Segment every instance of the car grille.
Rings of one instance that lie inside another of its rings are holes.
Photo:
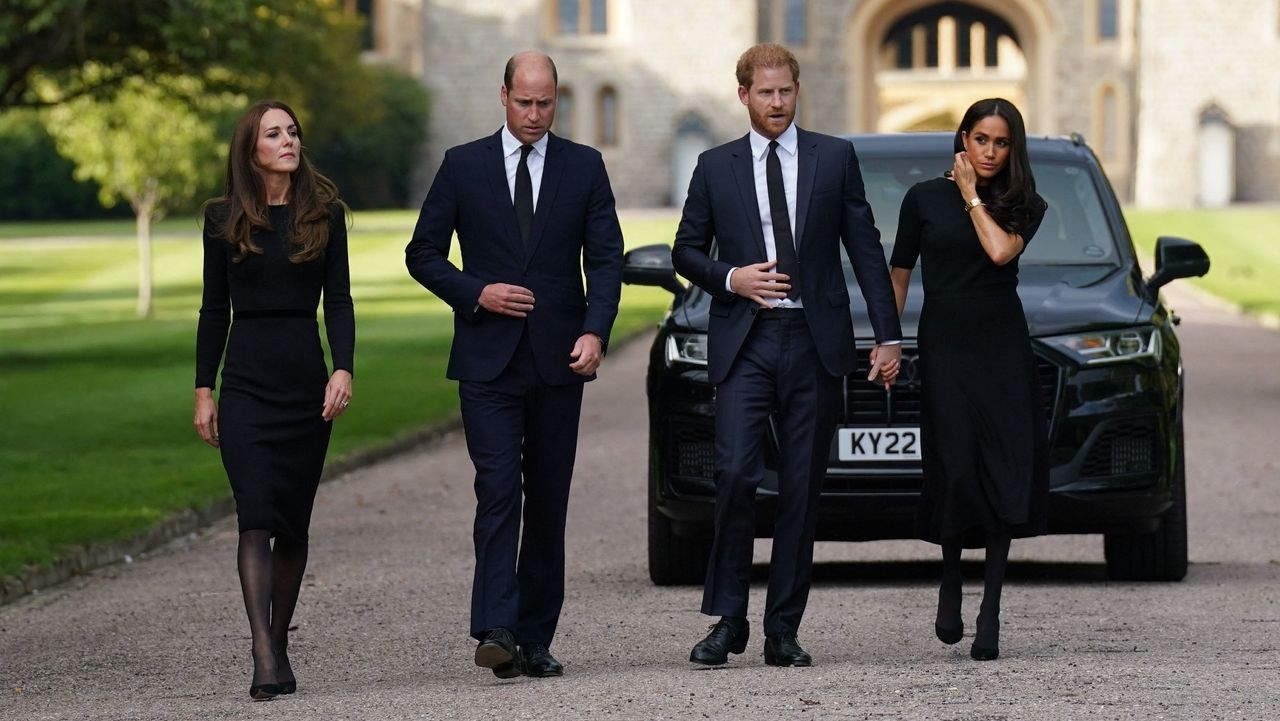
[[[668,427],[669,436],[667,446],[671,451],[669,459],[669,471],[672,477],[695,480],[712,480],[714,476],[714,427],[704,421],[700,423],[672,422]]]
[[[859,353],[857,370],[844,379],[845,396],[844,423],[852,425],[875,425],[891,423],[919,423],[921,412],[921,381],[919,373],[918,354],[914,348],[904,348],[902,370],[893,388],[891,403],[881,386],[866,380],[869,369],[869,358]],[[1059,367],[1050,361],[1037,355],[1037,375],[1047,421],[1051,421],[1058,394],[1060,375]]]
[[[1149,473],[1157,471],[1158,457],[1157,429],[1154,417],[1113,421],[1107,423],[1090,447],[1081,468],[1081,477],[1094,478]]]

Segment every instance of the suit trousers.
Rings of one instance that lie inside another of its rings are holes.
[[[716,387],[715,451],[716,483],[715,534],[705,586],[702,613],[715,616],[746,617],[755,526],[756,491],[764,477],[764,449],[771,413],[775,413],[779,447],[777,511],[764,619],[765,634],[797,633],[809,593],[818,503],[840,405],[841,379],[828,373],[822,365],[802,309],[760,310],[725,380]]]
[[[460,381],[459,389],[462,417],[468,450],[474,465],[477,506],[474,528],[476,562],[471,609],[471,635],[479,640],[490,630],[503,627],[512,631],[520,643],[551,644],[564,598],[566,512],[576,452],[583,384],[549,385],[543,382],[536,369],[526,330],[509,365],[492,381]]]

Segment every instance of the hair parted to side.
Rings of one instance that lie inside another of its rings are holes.
[[[503,84],[511,92],[515,73],[520,63],[519,59],[521,55],[526,55],[528,53],[517,53],[509,58],[505,66]],[[549,55],[542,54],[535,54],[539,55],[541,60],[545,61],[551,72],[554,86],[558,87],[558,73],[554,62]],[[530,53],[530,60],[535,55]]]
[[[992,179],[989,185],[993,198],[988,202],[988,210],[999,225],[1007,231],[1021,235],[1029,227],[1033,220],[1047,208],[1047,203],[1038,195],[1027,149],[1025,124],[1021,114],[1014,104],[1004,98],[989,98],[975,102],[965,113],[956,132],[953,145],[956,153],[964,151],[964,138],[978,122],[988,117],[997,116],[1003,118],[1009,126],[1011,143],[1009,158],[1003,170]]]
[[[788,67],[791,72],[793,82],[798,82],[800,73],[798,61],[792,52],[783,45],[776,43],[761,43],[749,48],[739,57],[736,67],[736,76],[738,84],[745,88],[750,89],[756,68],[769,68]]]
[[[253,105],[238,119],[229,147],[224,194],[205,202],[205,209],[214,213],[206,216],[214,224],[214,232],[236,248],[235,262],[242,262],[250,253],[261,254],[262,250],[250,239],[254,229],[273,229],[268,216],[266,187],[255,157],[261,119],[269,110],[278,109],[287,113],[298,128],[298,168],[292,173],[287,202],[291,208],[292,228],[284,229],[295,249],[289,259],[294,263],[305,263],[322,255],[329,239],[330,203],[341,203],[336,185],[313,167],[305,153],[303,129],[293,110],[282,101],[268,100]]]

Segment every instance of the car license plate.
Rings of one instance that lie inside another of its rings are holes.
[[[920,429],[915,427],[871,428],[851,428],[847,427],[838,429],[838,460],[843,461],[921,461]]]

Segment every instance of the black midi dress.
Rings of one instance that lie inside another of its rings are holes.
[[[922,401],[921,428],[924,480],[919,517],[919,536],[934,543],[959,538],[967,546],[981,546],[987,533],[1020,537],[1044,534],[1046,527],[1048,480],[1047,422],[1024,312],[1017,291],[1017,258],[1002,267],[992,262],[983,249],[956,185],[944,177],[915,184],[904,197],[890,266],[910,269],[921,259],[924,302],[918,330]],[[1029,244],[1043,216],[1042,211],[1022,236]]]
[[[329,374],[320,340],[316,313],[322,294],[327,335],[335,369],[353,370],[354,320],[350,289],[346,229],[341,205],[331,204],[328,243],[322,255],[305,263],[290,262],[292,214],[288,205],[268,206],[272,230],[255,230],[251,238],[262,251],[235,262],[235,248],[216,234],[221,225],[218,206],[210,206],[204,224],[204,286],[196,346],[196,387],[212,387],[225,351],[218,402],[218,424],[222,459],[235,499],[239,530],[269,530],[273,535],[306,541],[315,494],[322,471],[332,425],[321,417]]]

